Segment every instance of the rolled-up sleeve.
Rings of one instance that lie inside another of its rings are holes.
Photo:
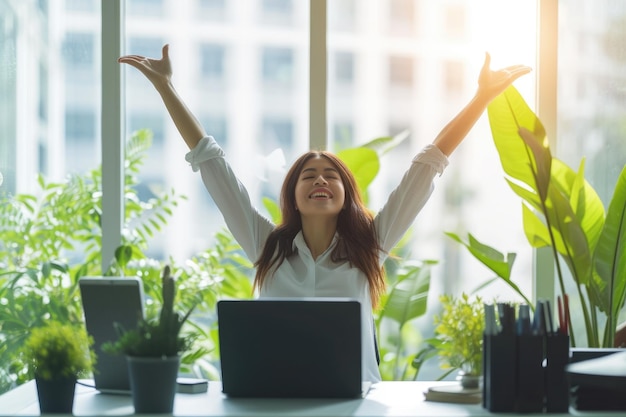
[[[189,152],[185,156],[186,161],[191,165],[193,171],[196,172],[200,170],[200,163],[215,158],[223,158],[225,154],[221,147],[216,142],[212,136],[207,136],[202,138],[196,146]]]
[[[207,190],[220,211],[228,228],[251,261],[255,261],[269,234],[274,227],[273,223],[259,213],[252,204],[248,193],[245,187],[235,175],[231,167],[225,159],[225,153],[212,137],[208,136],[201,139],[197,145],[184,157],[194,171],[200,171],[203,182]]]
[[[390,251],[398,242],[411,225],[430,197],[434,189],[434,178],[437,174],[441,175],[449,163],[448,159],[439,148],[432,144],[427,146],[413,158],[411,165],[404,175],[399,185],[391,193],[384,207],[380,210],[375,219],[375,224],[380,244],[384,251]]]

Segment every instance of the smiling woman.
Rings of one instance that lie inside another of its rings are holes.
[[[323,216],[321,220],[327,219],[335,224],[339,215],[340,210],[344,209],[345,193],[342,177],[339,170],[331,159],[322,155],[310,158],[302,168],[298,181],[295,188],[295,209],[304,218]],[[329,239],[325,239],[328,240],[324,248],[328,247]]]

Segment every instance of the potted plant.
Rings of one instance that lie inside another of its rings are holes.
[[[487,110],[493,137],[507,181],[511,188],[522,200],[523,228],[528,241],[535,248],[549,248],[552,253],[560,291],[563,297],[567,292],[566,279],[571,279],[575,293],[568,295],[571,300],[569,306],[580,306],[580,315],[568,312],[568,317],[582,317],[588,348],[613,347],[616,342],[617,319],[626,299],[626,166],[620,173],[607,211],[596,192],[584,177],[584,159],[577,172],[552,155],[543,125],[513,86],[491,102]],[[457,235],[448,234],[467,247],[474,256],[495,272],[515,289],[509,275],[515,256],[503,254],[470,236],[467,242],[463,242]],[[573,347],[577,345],[574,323],[569,322],[570,340]],[[570,275],[564,272],[566,266]]]
[[[434,316],[435,332],[434,337],[426,340],[426,347],[419,351],[413,360],[412,366],[417,369],[416,377],[422,365],[427,359],[434,357],[439,359],[441,367],[446,372],[438,379],[443,379],[455,370],[459,372],[458,379],[463,388],[479,388],[482,377],[483,356],[484,306],[482,299],[478,296],[472,299],[464,292],[459,298],[444,294],[439,297],[442,309],[441,313]]]
[[[75,386],[78,377],[87,376],[92,370],[96,359],[95,354],[91,347],[93,342],[84,328],[52,320],[42,327],[34,328],[26,340],[24,347],[25,362],[29,369],[29,373],[35,378],[40,408],[41,413],[63,413],[72,414]]]
[[[170,275],[170,266],[165,266],[162,276],[162,303],[158,316],[153,318],[141,319],[135,329],[127,330],[117,326],[119,337],[117,341],[106,343],[103,347],[103,351],[110,353],[124,354],[127,358],[131,390],[136,413],[172,413],[174,398],[176,391],[176,381],[182,353],[190,349],[193,343],[192,337],[181,333],[182,327],[193,311],[193,307],[183,316],[174,310],[174,306],[176,291],[176,279]]]

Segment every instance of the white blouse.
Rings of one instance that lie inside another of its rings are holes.
[[[374,325],[368,281],[363,272],[346,262],[336,263],[331,260],[331,254],[337,240],[337,235],[329,248],[314,261],[300,231],[292,243],[297,249],[294,255],[284,261],[271,277],[266,280],[260,292],[259,297],[348,297],[361,302],[362,364],[362,377],[364,381],[378,382],[381,378],[376,359]],[[251,202],[247,190],[235,175],[224,157],[225,153],[210,135],[202,139],[185,157],[195,171],[200,171],[205,186],[224,217],[227,226],[252,263],[257,260],[268,236],[275,226],[272,222],[258,212]],[[430,196],[434,187],[433,180],[437,172],[441,175],[448,164],[448,158],[434,145],[427,145],[415,158],[396,189],[391,193],[385,206],[379,211],[374,220],[381,247],[380,264],[384,262],[389,251],[398,243]]]

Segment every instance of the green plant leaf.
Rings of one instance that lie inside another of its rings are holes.
[[[451,232],[444,233],[467,248],[474,257],[506,281],[510,281],[510,275],[516,255],[515,253],[509,253],[505,258],[505,255],[494,248],[480,242],[472,235],[468,233],[468,239],[466,242],[456,234]]]
[[[124,269],[132,257],[133,253],[133,248],[128,245],[122,245],[116,248],[114,256],[118,264]]]
[[[545,133],[546,132],[541,132],[545,136],[541,137],[536,136],[531,132],[522,126],[519,131],[520,136],[531,151],[534,159],[534,166],[537,170],[533,170],[534,180],[534,185],[539,195],[540,201],[545,201],[547,197],[548,189],[550,181],[552,158]]]
[[[410,134],[410,130],[404,130],[393,136],[388,136],[376,138],[362,145],[362,147],[369,148],[376,151],[381,156],[392,150],[408,138]]]
[[[263,197],[262,202],[264,206],[269,213],[270,217],[274,224],[280,224],[282,216],[280,208],[276,201],[267,197]]]
[[[523,128],[530,132],[542,144],[546,136],[545,129],[537,116],[533,113],[515,87],[511,86],[489,104],[487,111],[494,142],[498,151],[504,172],[510,177],[520,181],[535,190],[535,179],[530,168],[535,165],[531,152],[520,136],[520,129]]]
[[[516,253],[507,253],[506,255],[492,247],[485,244],[479,241],[472,235],[468,233],[468,240],[465,241],[455,233],[449,232],[445,234],[450,237],[467,248],[472,255],[492,271],[518,294],[524,299],[524,301],[532,307],[533,305],[529,298],[525,295],[516,283],[511,280],[511,273],[516,257]]]
[[[612,317],[617,318],[621,309],[623,308],[626,296],[626,167],[624,167],[618,179],[607,213],[605,223],[598,241],[594,259],[594,266],[599,276],[606,285],[602,293],[602,297],[605,301],[602,306],[612,313]]]
[[[359,147],[345,150],[338,152],[337,156],[344,162],[353,173],[360,190],[364,195],[367,189],[378,173],[380,168],[380,161],[378,155],[374,150],[364,147]]]
[[[531,210],[526,204],[522,204],[522,216],[524,233],[531,246],[535,248],[540,248],[550,246],[550,237],[549,232],[546,226],[538,216],[536,212]]]
[[[437,262],[433,261],[425,261],[422,263],[406,262],[398,272],[398,279],[389,292],[384,307],[382,315],[399,323],[400,327],[410,320],[421,316],[426,312],[427,304],[427,298],[430,284],[431,270],[431,266]]]

